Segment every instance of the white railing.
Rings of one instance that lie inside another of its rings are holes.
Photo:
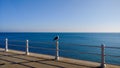
[[[5,41],[6,41],[5,51],[7,52],[8,50],[8,40],[7,37]]]
[[[98,55],[101,56],[101,68],[105,68],[106,66],[105,60],[105,56],[117,57],[120,58],[120,56],[108,55],[105,54],[105,48],[111,48],[116,49],[120,49],[120,47],[114,47],[106,46],[103,44],[100,46],[102,47],[98,46],[93,46],[85,45],[81,45],[79,46],[84,46],[91,47],[101,48],[101,54],[95,53],[84,52],[80,52],[69,50],[65,50],[59,49],[59,40],[55,40],[56,49],[48,48],[37,47],[29,46],[29,40],[26,40],[26,44],[26,46],[17,45],[11,44],[8,43],[8,39],[6,37],[5,42],[5,52],[9,51],[8,50],[8,44],[12,46],[17,46],[26,48],[25,53],[27,55],[29,55],[29,48],[39,49],[50,50],[56,51],[55,60],[57,60],[58,62],[59,58],[59,51],[68,52],[73,53],[71,52],[75,53],[86,54]],[[34,42],[32,43],[38,43],[49,44],[51,43],[39,42]],[[17,42],[15,41],[20,42],[16,40],[14,40],[12,41]],[[21,42],[25,42],[25,41],[19,41]],[[73,45],[74,45],[74,44],[73,43]]]

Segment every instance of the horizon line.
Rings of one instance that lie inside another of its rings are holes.
[[[25,31],[19,31],[21,32],[13,31],[15,32],[12,31],[10,32],[0,32],[1,33],[120,33],[120,32],[63,32],[65,31],[61,32],[49,32],[45,31],[47,32],[41,32],[43,31],[37,32],[39,31],[34,32],[30,31],[32,32],[28,31],[29,32]]]

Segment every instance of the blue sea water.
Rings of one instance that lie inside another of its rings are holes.
[[[101,46],[101,44],[105,44],[106,48],[108,46],[116,47],[120,47],[120,33],[7,33],[3,32],[5,33],[0,33],[0,47],[3,48],[5,47],[5,38],[8,38],[9,44],[12,44],[21,46],[25,46],[26,44],[25,40],[29,40],[29,46],[40,48],[48,48],[55,49],[55,41],[53,41],[53,38],[58,35],[59,35],[60,39],[59,40],[59,46],[61,51],[60,52],[60,56],[70,58],[84,60],[99,62],[101,62],[101,57],[100,55],[84,54],[78,53],[81,52],[85,52],[101,54],[101,49],[98,47],[87,47],[90,46]],[[39,49],[30,48],[30,52],[46,54],[51,55],[55,55],[55,50],[51,50]],[[120,65],[120,57],[116,57],[106,56],[105,59],[106,59],[106,63]],[[108,55],[120,56],[120,49],[105,48],[105,54]],[[9,49],[13,49],[18,50],[25,51],[25,47],[21,47],[9,45]],[[66,52],[61,50],[67,50]],[[71,52],[68,52],[69,51]]]

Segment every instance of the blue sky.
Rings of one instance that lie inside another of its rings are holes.
[[[120,32],[120,0],[0,0],[0,32]]]

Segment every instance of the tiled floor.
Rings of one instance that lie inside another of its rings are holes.
[[[56,61],[55,61],[52,59],[48,59],[37,57],[31,56],[27,56],[23,54],[19,54],[7,52],[0,51],[0,68],[96,68],[98,67],[86,65],[76,64],[68,62]],[[113,68],[120,68],[120,67],[110,67]]]

